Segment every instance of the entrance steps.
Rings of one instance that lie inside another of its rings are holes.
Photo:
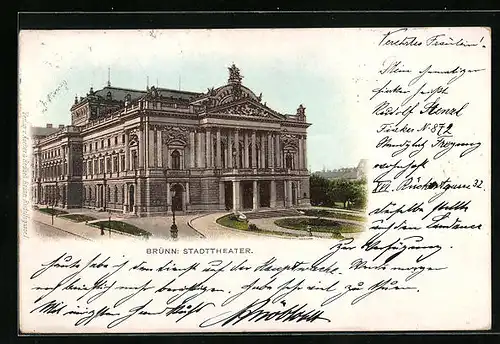
[[[259,219],[264,218],[279,217],[296,216],[300,216],[301,214],[295,209],[280,209],[276,210],[268,210],[253,212],[246,212],[244,213],[248,220],[249,219]]]

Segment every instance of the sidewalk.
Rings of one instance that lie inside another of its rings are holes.
[[[47,214],[42,213],[34,209],[31,213],[31,220],[45,224],[59,229],[65,232],[70,233],[78,237],[92,241],[110,240],[119,238],[120,239],[126,238],[135,239],[134,237],[128,235],[124,235],[117,232],[112,232],[111,235],[105,229],[105,235],[101,235],[99,228],[86,225],[85,222],[78,223],[65,219],[54,216],[54,221],[52,225],[52,216]],[[123,220],[112,217],[111,220]],[[88,223],[99,221],[101,220],[96,220],[95,221],[91,221]]]
[[[197,231],[203,234],[206,238],[210,240],[237,239],[248,238],[256,235],[249,234],[236,229],[231,229],[220,225],[216,223],[217,219],[227,214],[228,213],[222,213],[218,212],[220,213],[215,213],[199,215],[193,218],[190,223]]]
[[[220,217],[228,214],[226,213],[214,213],[198,216],[191,220],[191,225],[204,235],[208,239],[235,239],[248,238],[258,236],[262,237],[269,236],[268,234],[245,232],[237,229],[233,229],[217,224],[216,220]],[[273,232],[277,232],[275,237],[280,237],[280,232],[292,234],[297,236],[296,239],[310,238],[308,233],[304,231],[290,229],[281,227],[274,224],[274,220],[284,217],[276,217],[272,218],[252,219],[250,222],[255,224],[261,229]],[[331,239],[331,233],[321,232],[314,232],[312,237],[319,238]],[[345,237],[357,237],[362,233],[344,233]],[[342,221],[360,225],[366,225],[362,223],[354,221]],[[292,237],[281,236],[281,238],[289,239]]]

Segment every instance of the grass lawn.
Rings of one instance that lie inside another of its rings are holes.
[[[103,221],[95,222],[90,225],[95,227],[100,228],[101,224],[103,225],[105,229],[110,228],[117,231],[129,234],[136,236],[139,236],[148,238],[152,234],[144,230],[133,225],[120,221],[110,220],[112,221],[104,220]]]
[[[304,212],[305,215],[310,216],[316,216],[334,218],[350,220],[362,222],[367,222],[367,218],[363,216],[358,215],[339,212],[340,211],[321,209],[298,209],[303,212]]]
[[[67,214],[69,215],[64,215],[60,216],[61,218],[68,219],[75,222],[81,222],[97,220],[94,217],[82,214]]]
[[[266,230],[262,229],[249,229],[249,223],[246,221],[238,221],[234,214],[229,214],[224,216],[217,219],[216,222],[221,225],[227,227],[255,233],[278,235],[294,237],[298,237],[300,235],[295,235],[290,233]]]
[[[57,209],[47,208],[38,208],[38,211],[51,215],[56,215],[68,214],[68,212],[66,211],[61,210]]]
[[[313,218],[282,218],[284,219],[279,219],[274,222],[277,226],[296,230],[307,231],[308,224],[311,228],[311,231],[316,232],[323,232],[335,234],[350,233],[354,233],[363,231],[363,227],[339,222],[334,220]]]

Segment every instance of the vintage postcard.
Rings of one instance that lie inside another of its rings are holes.
[[[491,44],[489,27],[391,28],[159,30],[20,30],[19,39],[19,333],[32,334],[362,331],[481,330],[491,327],[490,234],[490,154]]]

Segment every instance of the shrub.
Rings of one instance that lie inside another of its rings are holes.
[[[250,223],[248,226],[248,229],[253,231],[257,231],[258,229],[258,228],[254,223]]]

